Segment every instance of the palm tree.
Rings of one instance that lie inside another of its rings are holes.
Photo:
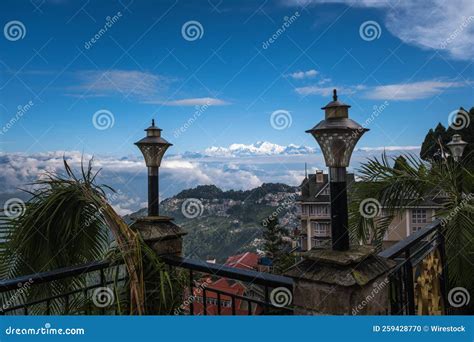
[[[472,265],[474,261],[474,187],[472,170],[465,169],[462,164],[457,164],[450,157],[446,160],[434,161],[429,165],[413,155],[405,155],[396,162],[384,154],[380,159],[374,158],[362,165],[358,171],[361,177],[361,182],[357,182],[353,190],[350,208],[350,229],[352,238],[358,242],[374,244],[380,248],[385,233],[394,217],[402,213],[407,206],[415,207],[423,201],[427,196],[439,193],[443,194],[441,205],[441,209],[436,212],[436,217],[441,220],[446,243],[446,250],[450,281],[450,286],[462,286],[468,289],[474,290],[474,269]],[[362,215],[359,209],[361,201],[369,198],[377,200],[384,209],[384,215],[367,218]]]
[[[133,314],[145,314],[145,288],[143,260],[147,259],[147,267],[153,267],[161,276],[162,295],[169,294],[171,287],[171,281],[161,262],[135,231],[126,224],[107,201],[106,191],[115,192],[108,185],[96,185],[96,177],[100,170],[92,173],[92,159],[86,169],[81,162],[81,176],[77,177],[64,158],[65,176],[48,173],[44,177],[33,184],[38,189],[30,193],[31,199],[27,201],[24,213],[17,217],[2,221],[2,233],[3,239],[0,243],[0,277],[10,279],[24,275],[41,272],[103,259],[107,256],[118,255],[124,262],[128,276],[129,312]],[[29,299],[35,299],[54,296],[69,290],[79,288],[84,285],[82,280],[70,279],[43,286],[33,286],[28,294]],[[55,313],[64,313],[67,308],[59,301],[54,301],[53,308]],[[113,240],[118,250],[114,252],[111,246]],[[81,303],[74,303],[78,308]]]

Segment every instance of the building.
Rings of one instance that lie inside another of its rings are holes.
[[[434,191],[417,206],[407,206],[403,213],[394,217],[394,218],[390,224],[388,229],[384,236],[383,243],[383,247],[387,248],[404,239],[416,232],[435,220],[436,216],[436,211],[442,208],[441,202],[446,198],[441,193]],[[380,216],[386,216],[387,214],[386,210],[382,208]]]
[[[245,285],[239,281],[220,277],[216,278],[206,277],[197,282],[193,288],[193,310],[195,315],[203,315],[205,310],[207,315],[232,315],[234,309],[236,315],[249,315],[249,305],[251,305],[250,310],[253,316],[262,313],[263,308],[255,303],[250,303],[238,298],[243,296],[261,300],[264,295],[259,287],[250,285]],[[246,270],[262,271],[268,268],[265,261],[260,258],[256,253],[248,252],[241,254],[228,257],[224,265],[230,267]],[[233,310],[232,295],[235,299],[235,307]],[[189,306],[187,306],[186,310],[189,310]]]
[[[329,182],[328,175],[319,170],[314,174],[306,175],[301,185],[301,196],[297,202],[299,206],[298,218],[300,218],[301,226],[299,237],[300,248],[304,251],[317,247],[329,247],[331,243],[331,230],[330,199]],[[398,242],[435,220],[436,209],[442,208],[440,204],[444,197],[442,193],[433,191],[433,193],[417,206],[407,207],[402,214],[396,216],[390,224],[383,240],[384,249]],[[347,174],[347,180],[348,188],[354,181],[354,174]],[[380,212],[380,216],[386,215],[387,211],[382,208]]]
[[[300,239],[300,246],[302,250],[308,250],[317,247],[323,247],[330,246],[331,242],[331,227],[330,204],[330,197],[329,180],[328,175],[319,170],[314,174],[306,175],[301,185],[301,195],[297,203],[299,206],[298,218],[299,216],[301,224]],[[349,188],[354,179],[354,174],[347,174],[347,183]]]

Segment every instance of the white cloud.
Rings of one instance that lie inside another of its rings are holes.
[[[384,11],[385,28],[404,42],[425,49],[445,51],[451,58],[471,61],[474,57],[474,3],[470,0],[419,0],[405,1],[373,0],[293,0],[287,3],[298,6],[313,4],[341,3],[356,7],[378,8]]]
[[[213,184],[225,190],[234,189],[252,189],[266,182],[280,182],[292,185],[299,185],[304,176],[304,165],[307,161],[309,168],[326,169],[322,155],[315,147],[291,145],[284,146],[268,142],[260,142],[253,144],[232,144],[227,147],[210,148],[198,156],[194,153],[192,158],[187,158],[186,154],[165,156],[160,172],[160,199],[174,195],[182,190],[205,184]],[[94,156],[94,170],[102,168],[97,181],[101,184],[106,184],[117,190],[118,195],[110,196],[113,206],[122,216],[143,207],[147,199],[147,178],[146,167],[142,159],[137,156],[120,157],[108,156]],[[74,170],[79,171],[82,157],[86,162],[93,156],[76,151],[55,151],[42,153],[0,153],[0,198],[7,198],[19,188],[28,188],[27,184],[35,180],[46,171],[55,172],[64,172],[63,155]],[[362,147],[353,152],[351,167],[356,168],[369,157],[378,156],[384,151],[393,156],[406,152],[417,154],[420,148],[416,146],[386,146],[382,147]]]
[[[216,98],[204,97],[202,98],[191,98],[169,101],[146,101],[146,103],[151,103],[162,104],[172,106],[217,106],[228,105],[229,103],[223,100]]]
[[[438,80],[422,81],[383,85],[371,87],[362,85],[348,86],[324,86],[314,85],[295,88],[295,92],[301,95],[319,95],[325,97],[330,96],[334,88],[337,89],[339,94],[349,95],[361,93],[361,97],[372,99],[381,100],[402,101],[422,99],[431,97],[442,93],[450,88],[462,87],[466,86],[471,82],[440,81]]]
[[[361,90],[366,89],[366,87],[362,85],[350,86],[327,86],[311,85],[313,86],[299,87],[295,88],[296,92],[301,95],[318,95],[326,97],[332,95],[333,89],[337,89],[339,94],[351,95]]]
[[[384,146],[382,147],[363,147],[356,149],[356,151],[371,152],[395,151],[415,151],[420,150],[421,146]]]
[[[107,71],[82,71],[77,74],[79,81],[79,85],[67,89],[70,91],[69,95],[80,97],[96,97],[109,96],[118,94],[122,96],[132,96],[141,99],[148,99],[162,95],[167,89],[171,79],[163,76],[145,72],[130,70],[111,70]]]
[[[298,79],[298,80],[302,79],[315,77],[318,73],[315,69],[309,69],[311,70],[295,72],[288,75],[294,79]]]
[[[462,82],[436,81],[418,81],[420,82],[393,84],[385,85],[381,86],[377,86],[366,92],[365,97],[370,99],[389,100],[412,100],[428,98],[441,93],[450,88],[466,86],[466,83]]]

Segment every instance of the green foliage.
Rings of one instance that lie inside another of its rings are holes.
[[[451,160],[445,161],[439,161],[433,160],[430,166],[415,157],[410,155],[403,156],[407,163],[398,163],[397,168],[392,167],[394,160],[390,160],[383,154],[381,159],[374,158],[362,165],[359,171],[362,179],[353,189],[354,193],[350,209],[350,222],[351,236],[358,241],[371,242],[380,246],[383,237],[391,221],[395,215],[400,215],[407,206],[416,207],[426,198],[442,192],[444,200],[440,203],[442,207],[436,214],[437,218],[441,219],[444,225],[443,232],[445,236],[447,257],[450,280],[452,286],[462,286],[474,290],[474,269],[472,265],[474,258],[474,231],[473,227],[474,217],[473,175],[472,171],[455,163]],[[362,217],[359,208],[361,201],[368,198],[374,198],[378,200],[386,211],[387,218],[377,217],[370,219]],[[461,185],[460,179],[464,179]]]
[[[173,296],[172,287],[173,281],[161,262],[153,253],[136,232],[132,231],[115,212],[106,199],[106,190],[114,191],[109,186],[95,184],[97,173],[92,173],[92,159],[86,169],[81,164],[81,176],[77,177],[64,159],[65,176],[47,174],[33,185],[38,189],[31,193],[32,197],[26,204],[26,209],[23,214],[13,219],[3,218],[1,226],[3,238],[0,243],[0,277],[5,278],[13,278],[34,273],[43,272],[103,259],[107,256],[113,260],[120,259],[124,263],[128,278],[125,291],[121,288],[116,289],[118,297],[117,306],[125,302],[129,303],[123,313],[141,314],[145,313],[146,302],[145,293],[146,282],[143,275],[145,263],[147,272],[154,272],[154,282],[159,285],[160,295],[153,298],[161,303],[160,309],[171,311]],[[90,285],[92,275],[85,275],[42,284],[32,284],[15,299],[15,303],[24,303],[60,295]],[[62,297],[52,300],[49,314],[75,313],[90,305],[89,298],[79,296],[71,299],[67,305]],[[30,309],[30,313],[45,314],[46,306],[40,306]],[[8,301],[12,293],[2,293],[2,302]],[[109,250],[112,235],[117,248]]]
[[[429,162],[442,160],[442,155],[441,146],[445,146],[452,138],[453,134],[460,134],[463,140],[469,143],[464,152],[464,165],[472,170],[474,167],[474,106],[468,113],[470,124],[461,129],[456,130],[451,127],[446,128],[439,122],[434,130],[430,129],[426,136],[421,146],[420,157],[424,160]],[[446,150],[444,152],[450,152]]]

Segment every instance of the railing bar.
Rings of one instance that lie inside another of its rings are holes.
[[[264,289],[265,297],[265,301],[264,299],[265,305],[263,307],[263,314],[265,315],[267,312],[268,306],[267,308],[269,301],[269,291],[268,286],[265,286]]]
[[[110,266],[110,262],[106,261],[102,261],[98,262],[93,262],[82,265],[70,267],[61,268],[56,270],[44,272],[38,274],[28,275],[11,279],[0,281],[0,292],[5,292],[11,290],[16,289],[19,282],[23,283],[30,282],[35,284],[39,284],[70,277],[92,272],[98,270],[102,268],[106,268]]]
[[[221,315],[221,294],[219,293],[217,293],[217,302],[218,308],[217,312],[218,310],[218,315]]]
[[[42,303],[43,303],[49,300],[52,300],[64,297],[83,292],[85,290],[90,290],[101,286],[100,284],[97,284],[65,293],[49,297],[49,298],[42,299],[15,306],[11,307],[4,311],[11,311],[23,308],[23,306],[27,305],[28,306],[36,305]],[[123,281],[127,279],[125,277],[117,280],[117,282]],[[111,284],[114,282],[110,281],[105,284],[107,285]]]
[[[195,260],[173,256],[162,256],[164,262],[180,268],[190,269],[208,274],[252,283],[264,286],[269,286],[274,287],[283,286],[292,288],[293,284],[292,278],[266,273],[248,270],[238,269],[231,267],[218,264],[211,264],[201,260]]]
[[[430,224],[410,235],[406,238],[392,246],[383,251],[378,254],[379,256],[391,259],[403,253],[407,249],[411,248],[415,244],[422,239],[439,228],[440,224],[440,220],[435,220]]]
[[[405,263],[405,294],[407,298],[408,310],[408,314],[410,315],[415,315],[414,290],[413,271],[413,267],[411,262],[411,258],[410,251],[409,249],[405,251],[406,262]]]
[[[190,294],[188,295],[192,296],[194,295],[193,290],[193,272],[190,268],[189,271],[189,288]],[[194,306],[193,301],[190,301],[190,315],[194,315]]]
[[[204,315],[207,315],[207,301],[206,290],[204,287],[203,292],[203,301]]]
[[[232,315],[235,316],[236,314],[236,303],[235,296],[232,296],[231,299],[232,303],[231,301],[232,307]]]
[[[104,287],[107,285],[106,282],[104,271],[104,269],[100,269],[100,282],[101,286],[105,286]],[[100,311],[103,316],[105,313],[105,307],[102,307]]]

